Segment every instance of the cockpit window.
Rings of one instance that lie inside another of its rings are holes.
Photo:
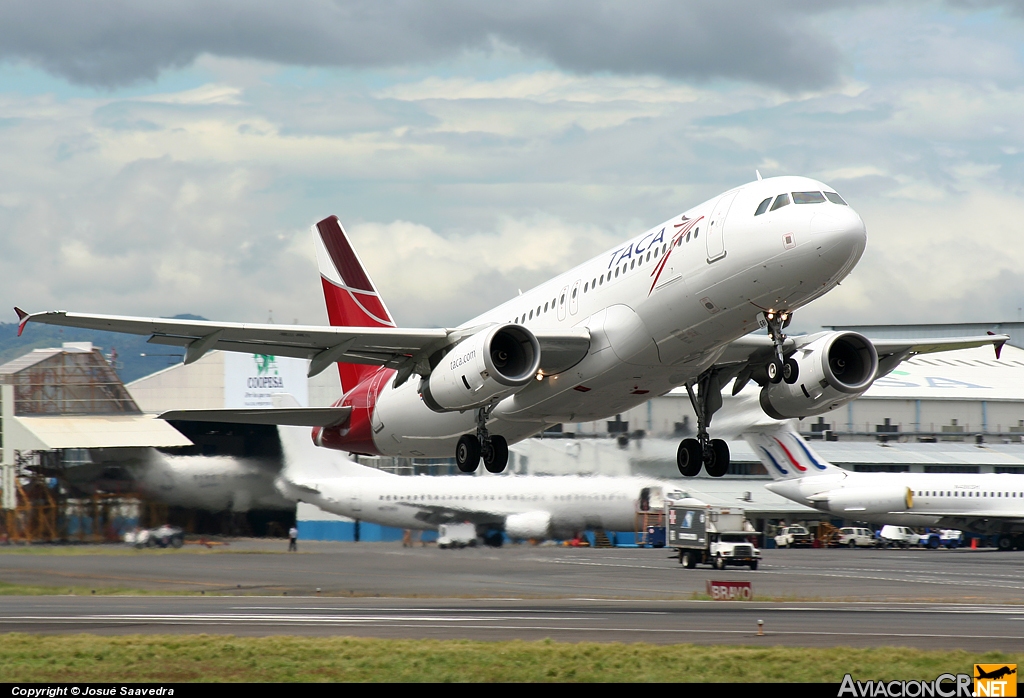
[[[774,211],[780,208],[789,204],[790,202],[789,194],[780,194],[776,199],[770,210]]]
[[[841,205],[848,205],[837,193],[833,192],[825,191],[824,194],[827,199],[833,203]]]
[[[754,215],[756,216],[761,215],[767,210],[770,203],[771,203],[772,197],[768,197],[760,203]]]
[[[793,192],[793,200],[795,204],[816,204],[825,202],[825,198],[820,191],[812,191],[808,192]]]

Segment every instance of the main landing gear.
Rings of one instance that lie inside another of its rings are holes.
[[[486,426],[486,421],[494,406],[479,408],[477,414],[477,429],[475,434],[465,434],[458,440],[456,448],[456,463],[460,471],[465,473],[474,472],[482,458],[486,470],[491,473],[500,473],[505,470],[509,455],[507,440],[501,435],[490,435]]]
[[[773,343],[775,355],[766,366],[767,377],[770,382],[776,384],[784,380],[788,384],[793,384],[797,381],[799,373],[799,366],[793,358],[785,359],[783,353],[783,346],[787,336],[781,332],[789,323],[792,314],[784,311],[778,312],[769,310],[762,313],[767,325],[767,331]]]
[[[728,471],[730,456],[728,446],[724,440],[710,438],[707,430],[712,416],[722,405],[721,387],[718,370],[710,369],[700,375],[696,383],[687,383],[686,388],[697,419],[698,430],[697,438],[684,439],[680,444],[677,451],[677,465],[682,475],[692,477],[699,475],[702,465],[711,477],[721,477]]]

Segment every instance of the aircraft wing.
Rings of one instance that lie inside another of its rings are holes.
[[[408,501],[398,503],[403,506],[411,507],[418,510],[415,517],[425,523],[433,525],[456,522],[469,522],[475,524],[489,524],[500,525],[504,523],[506,515],[502,513],[493,512],[483,509],[446,505],[434,505]]]
[[[308,427],[329,427],[344,423],[349,418],[352,407],[295,407],[277,408],[174,410],[160,414],[158,418],[169,421],[185,421],[253,424]]]
[[[149,343],[185,347],[185,364],[195,362],[211,349],[311,359],[309,375],[315,375],[336,362],[356,363],[385,366],[398,370],[397,384],[403,382],[414,372],[429,374],[429,359],[432,354],[484,328],[443,329],[439,328],[410,329],[385,327],[344,327],[227,323],[174,319],[99,315],[52,311],[29,313],[15,307],[19,320],[19,336],[27,323],[31,322],[149,336]],[[541,369],[548,375],[566,370],[584,358],[590,346],[590,333],[585,327],[565,330],[536,332],[542,353]]]
[[[941,526],[959,530],[994,532],[1008,529],[1018,531],[1024,530],[1024,518],[1019,514],[1012,514],[1005,512],[973,512],[966,514],[962,512],[926,512],[927,515],[933,515],[939,517]],[[907,513],[923,513],[908,511]]]
[[[977,336],[917,339],[870,339],[878,354],[879,366],[875,379],[886,375],[897,367],[901,362],[919,354],[951,351],[992,345],[998,358],[1002,347],[1009,339],[1008,335],[987,334]],[[765,367],[774,353],[772,341],[767,335],[750,334],[730,343],[716,362],[720,372],[719,384],[724,385],[730,378],[737,377],[733,390],[733,396],[752,378],[761,385],[766,381]],[[784,352],[788,353],[819,339],[823,333],[817,333],[812,335],[790,336],[784,342]]]

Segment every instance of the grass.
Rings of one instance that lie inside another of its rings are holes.
[[[227,545],[215,545],[209,548],[204,545],[194,544],[187,544],[180,548],[149,548],[139,549],[123,544],[115,544],[19,545],[0,546],[0,555],[76,556],[93,555],[120,556],[203,554],[287,554],[283,544],[281,550],[263,549],[234,549]]]
[[[0,581],[0,596],[53,596],[60,595],[101,596],[139,596],[198,595],[196,591],[150,590],[95,586],[91,587],[71,586],[51,586],[12,584]]]
[[[847,672],[857,680],[933,679],[942,673],[970,673],[975,662],[1024,664],[1024,655],[883,648],[860,649],[840,648],[741,647],[604,643],[562,643],[549,640],[501,642],[282,637],[247,638],[205,635],[150,635],[121,636],[0,634],[0,674],[6,682],[196,682],[292,682],[343,681],[376,682],[610,681],[615,682],[840,682]]]

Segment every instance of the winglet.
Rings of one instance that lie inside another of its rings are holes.
[[[15,305],[14,309],[18,316],[19,320],[17,335],[20,337],[29,318],[30,314],[16,306]]]
[[[1000,341],[1002,342],[997,342],[991,346],[995,349],[995,359],[998,360],[999,356],[1002,352],[1002,346],[1008,342],[1005,340]],[[989,329],[988,334],[990,335],[994,335],[996,334]],[[16,310],[18,308],[13,308]]]

